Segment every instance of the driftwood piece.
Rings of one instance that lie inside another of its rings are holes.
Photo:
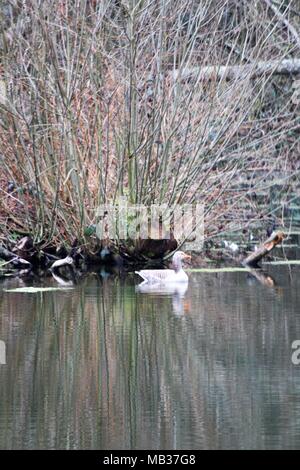
[[[68,256],[62,259],[55,261],[52,265],[49,270],[54,278],[58,284],[66,286],[69,286],[73,285],[77,282],[78,274],[75,270],[75,262],[72,256],[68,255]],[[68,268],[68,274],[67,276],[64,275],[60,273],[60,268],[65,268],[63,267]],[[71,279],[68,278],[68,275],[72,276],[71,277]]]
[[[27,268],[31,268],[32,264],[28,261],[18,256],[14,253],[11,252],[5,248],[1,246],[0,249],[0,258],[4,259],[4,260],[9,262],[13,265],[18,268],[22,268],[26,267]]]
[[[67,256],[66,258],[55,261],[50,268],[50,271],[54,271],[61,267],[67,266],[69,267],[73,267],[74,265],[74,261],[72,257],[71,256]]]
[[[28,236],[26,236],[22,238],[13,249],[13,250],[11,251],[16,252],[21,256],[22,256],[21,252],[26,254],[31,251],[34,247],[32,238]]]
[[[187,80],[194,79],[202,81],[206,81],[214,79],[219,79],[232,80],[240,78],[247,77],[254,79],[263,75],[268,75],[272,74],[277,75],[296,74],[300,74],[300,59],[297,58],[293,59],[286,59],[279,61],[261,61],[251,64],[228,66],[230,65],[214,65],[208,66],[187,68],[180,70],[175,70],[169,73],[171,77],[174,81],[178,80],[182,81]]]
[[[265,256],[272,251],[275,246],[282,242],[285,237],[284,233],[280,231],[276,232],[273,232],[271,236],[257,248],[257,250],[250,254],[243,262],[244,265],[256,267],[257,266],[259,261]]]

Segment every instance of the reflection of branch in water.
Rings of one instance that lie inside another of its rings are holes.
[[[275,287],[276,285],[275,280],[267,273],[260,269],[250,269],[249,272],[250,276],[252,276],[263,285],[267,287]]]
[[[157,295],[164,295],[172,297],[172,301],[173,313],[178,316],[184,315],[187,305],[184,301],[185,294],[188,288],[187,283],[174,283],[164,284],[160,283],[154,284],[143,282],[136,287],[136,291],[144,294]]]
[[[62,286],[72,286],[74,285],[73,281],[66,278],[60,275],[59,275],[53,271],[51,273],[53,277],[56,281],[56,282]]]

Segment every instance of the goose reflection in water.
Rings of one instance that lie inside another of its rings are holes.
[[[183,316],[186,312],[190,310],[190,306],[188,300],[185,299],[185,295],[187,291],[188,287],[188,283],[167,283],[169,284],[160,283],[152,284],[143,282],[136,286],[136,292],[144,294],[155,297],[165,296],[172,299],[172,310],[175,316]]]

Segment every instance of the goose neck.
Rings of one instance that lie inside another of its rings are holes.
[[[181,260],[179,259],[175,259],[177,260],[173,260],[173,267],[175,272],[177,273],[183,270]]]

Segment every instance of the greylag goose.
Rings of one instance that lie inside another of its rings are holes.
[[[143,279],[145,283],[150,283],[154,284],[163,283],[161,284],[167,283],[188,282],[188,276],[184,271],[182,267],[182,259],[191,259],[191,256],[186,254],[181,251],[177,251],[173,256],[172,263],[173,269],[151,269],[147,270],[135,271],[136,274],[140,275]]]

